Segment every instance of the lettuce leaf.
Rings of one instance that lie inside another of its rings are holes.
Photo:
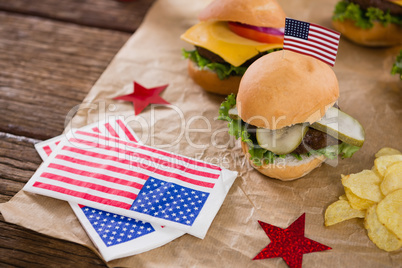
[[[359,27],[363,29],[369,29],[374,26],[373,22],[376,21],[380,22],[383,26],[387,26],[390,23],[394,23],[402,26],[402,16],[394,16],[389,13],[389,11],[385,12],[380,9],[374,7],[370,7],[366,10],[361,9],[358,4],[352,3],[346,0],[339,1],[335,7],[334,13],[332,19],[335,20],[343,21],[347,19],[353,20],[355,22],[355,26]]]
[[[231,118],[229,116],[229,110],[236,105],[236,97],[234,94],[230,94],[232,95],[227,96],[224,102],[223,101],[219,109],[219,115],[218,120],[222,120],[230,122],[231,120]]]
[[[248,67],[248,66],[244,64],[240,66],[236,67],[228,63],[219,63],[213,62],[203,57],[199,54],[197,50],[193,50],[189,51],[182,49],[182,54],[185,59],[189,59],[196,63],[199,68],[204,69],[206,68],[217,73],[219,79],[223,80],[231,76],[243,76]],[[261,53],[261,56],[281,49],[275,48]]]
[[[240,118],[236,120],[229,116],[229,110],[236,106],[236,98],[234,94],[230,94],[220,106],[218,120],[228,121],[229,134],[234,136],[247,144],[249,147],[250,160],[257,166],[274,162],[276,158],[283,158],[287,155],[278,155],[261,147],[252,140],[247,130],[247,126]],[[311,151],[306,155],[309,156],[313,154],[318,155],[323,155],[330,159],[334,159],[340,156],[343,158],[350,158],[354,153],[360,149],[360,147],[354,146],[346,143],[342,143],[337,145],[328,146],[319,150]],[[291,153],[295,158],[302,161],[302,155]]]
[[[394,63],[392,68],[391,70],[391,74],[400,74],[400,78],[402,81],[402,50],[400,50],[400,52],[396,59],[395,63]]]
[[[189,59],[196,63],[201,69],[207,68],[217,73],[218,77],[222,80],[231,76],[242,76],[245,72],[247,68],[247,67],[242,66],[236,67],[227,63],[226,64],[222,63],[214,63],[198,54],[200,53],[196,50],[188,51],[184,49],[183,48],[182,53],[184,58]]]
[[[358,151],[361,147],[354,146],[343,142],[340,144],[336,145],[328,146],[324,148],[309,152],[310,154],[323,155],[327,158],[330,159],[334,159],[338,157],[338,155],[342,157],[343,158],[348,158],[352,157],[353,154]]]

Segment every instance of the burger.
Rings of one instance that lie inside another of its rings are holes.
[[[189,29],[180,38],[194,46],[194,50],[183,50],[183,56],[188,59],[188,72],[191,78],[206,91],[226,95],[237,92],[241,77],[251,63],[263,55],[282,49],[286,14],[275,0],[215,0],[199,13],[200,22]]]
[[[247,70],[241,80],[237,96],[230,94],[222,104],[219,111],[219,119],[228,121],[229,133],[242,141],[241,145],[252,166],[266,176],[282,180],[292,180],[302,177],[321,165],[326,159],[334,159],[340,156],[344,158],[350,157],[363,146],[365,136],[364,129],[358,121],[340,109],[336,103],[339,96],[339,88],[337,79],[331,68],[323,62],[308,56],[289,51],[277,51],[264,56],[253,63]]]
[[[345,37],[358,44],[375,47],[386,46],[390,46],[402,44],[402,1],[398,0],[341,0],[335,7],[334,13],[332,18],[332,22],[335,29],[342,33]]]

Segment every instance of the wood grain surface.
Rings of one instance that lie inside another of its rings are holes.
[[[143,19],[154,0],[137,0],[129,2],[123,2],[111,0],[40,0],[36,1],[22,0],[0,0],[0,202],[6,202],[21,189],[42,162],[34,147],[34,143],[59,135],[63,130],[66,117],[71,109],[82,102],[87,93],[122,46],[140,25]],[[52,238],[4,221],[0,214],[0,267],[105,267],[103,261],[90,250],[80,245]]]

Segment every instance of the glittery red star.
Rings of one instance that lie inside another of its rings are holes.
[[[305,220],[305,214],[303,214],[287,228],[283,229],[260,221],[259,222],[271,241],[258,255],[254,257],[254,260],[259,259],[282,257],[289,267],[294,268],[302,267],[302,262],[303,254],[331,249],[331,248],[307,238],[304,236]]]
[[[171,104],[158,95],[169,85],[165,85],[148,89],[134,81],[134,92],[129,94],[113,98],[115,99],[129,101],[133,102],[135,111],[135,115],[137,115],[150,104]]]

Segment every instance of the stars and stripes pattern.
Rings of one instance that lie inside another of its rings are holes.
[[[131,218],[112,213],[107,212],[89,207],[81,207],[83,212],[99,236],[107,247],[108,247],[127,242],[129,241],[154,232],[155,230],[151,224],[146,222],[141,221]]]
[[[286,18],[283,50],[289,50],[314,57],[332,66],[334,66],[339,45],[340,33],[337,32],[318,25],[289,18]]]
[[[209,195],[209,193],[192,189],[193,188],[184,187],[177,184],[150,177],[145,184],[138,198],[134,202],[131,208],[132,210],[168,220],[178,222],[187,225],[192,225],[206,201]]]
[[[103,121],[94,123],[82,128],[84,130],[89,131],[107,136],[111,136],[120,138],[129,141],[138,143],[139,139],[133,131],[130,129],[122,118],[112,118],[107,122]],[[35,144],[35,148],[44,161],[55,149],[62,139],[63,135],[58,136],[39,143]]]
[[[76,204],[69,202],[71,207],[87,233],[98,249],[106,261],[137,254],[162,245],[184,234],[185,233],[169,228],[156,228],[151,223],[142,221],[86,206]],[[127,126],[123,119],[112,120],[112,119],[107,122],[98,122],[83,128],[85,130],[104,135],[111,135],[115,137],[121,137],[127,141],[140,142],[135,133]],[[35,145],[36,149],[44,161],[49,157],[63,138],[61,135]]]
[[[218,166],[207,163],[203,161],[182,156],[115,137],[111,131],[107,137],[93,130],[89,131],[80,129],[72,132],[68,137],[63,139],[53,153],[38,170],[24,188],[24,190],[45,195],[75,203],[129,217],[186,231],[201,238],[205,236],[206,231],[224,199],[228,189],[223,183],[221,176],[222,169]],[[186,229],[179,226],[192,227],[209,199],[214,200],[209,202],[208,207],[205,211],[206,217],[206,224],[200,228]],[[177,189],[188,195],[185,206],[175,205],[183,200],[180,195],[169,195],[169,191],[165,191],[164,187]],[[146,198],[153,198],[148,211],[134,208]],[[163,190],[164,195],[154,198],[147,186],[157,183],[151,191]],[[238,173],[225,170],[230,178],[227,182],[231,186]],[[164,206],[151,214],[151,209],[158,202]],[[218,181],[220,186],[215,191],[215,186]],[[168,225],[171,221],[176,225]],[[210,199],[212,192],[214,197]],[[192,205],[196,202],[197,206]]]

